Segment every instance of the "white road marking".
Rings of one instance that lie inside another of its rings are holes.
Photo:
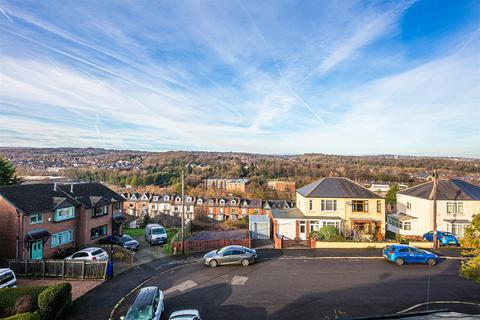
[[[429,304],[462,304],[476,306],[476,307],[480,307],[480,303],[467,302],[463,301],[432,301],[428,302],[420,303],[418,304],[398,312],[396,313],[398,314],[405,313],[422,306]]]
[[[166,295],[173,293],[173,292],[178,290],[178,291],[182,292],[192,288],[198,285],[197,283],[191,280],[187,280],[175,286],[165,290],[163,290],[163,294]]]
[[[245,284],[248,279],[248,277],[240,276],[234,276],[231,281],[231,285],[245,285]]]

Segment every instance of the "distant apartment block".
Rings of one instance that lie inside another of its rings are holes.
[[[268,180],[267,185],[269,188],[281,193],[291,193],[295,192],[295,181],[274,180],[273,180]]]
[[[50,184],[32,184],[0,187],[0,258],[35,259],[49,258],[61,247],[72,247],[95,244],[100,239],[109,235],[122,234],[123,222],[125,218],[123,212],[123,198],[118,194],[102,184],[98,183]]]
[[[203,182],[205,188],[208,189],[220,190],[230,192],[246,192],[247,186],[250,181],[246,178],[241,178],[239,179],[205,179]]]

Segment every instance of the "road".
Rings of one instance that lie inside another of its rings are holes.
[[[249,267],[231,266],[208,268],[199,263],[188,264],[163,273],[145,284],[158,286],[166,292],[166,314],[181,308],[194,308],[199,309],[204,319],[312,319],[313,314],[317,319],[333,319],[335,315],[346,316],[360,316],[378,314],[394,313],[426,301],[430,269],[424,265],[407,265],[400,267],[381,259],[375,259],[375,254],[362,254],[363,258],[353,258],[327,259],[328,254],[321,257],[312,255],[308,257],[293,251],[288,255],[266,254],[260,262]],[[459,260],[446,260],[431,269],[430,280],[430,301],[466,301],[480,303],[480,285],[463,279],[458,276]],[[468,313],[480,313],[479,307],[448,304],[440,307]],[[132,293],[117,308],[114,315],[115,320],[124,314],[133,300],[136,292]]]

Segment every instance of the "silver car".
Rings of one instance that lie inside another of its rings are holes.
[[[245,266],[255,262],[258,256],[257,255],[256,250],[241,246],[227,246],[218,250],[210,252],[204,255],[204,264],[211,267],[215,267],[219,265],[238,264]]]

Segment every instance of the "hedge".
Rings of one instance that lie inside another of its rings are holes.
[[[0,316],[5,313],[6,309],[10,308],[14,308],[17,298],[24,296],[28,296],[28,295],[32,296],[34,304],[34,310],[38,308],[38,304],[37,303],[39,294],[48,288],[45,286],[41,286],[37,287],[12,288],[6,288],[0,289]]]
[[[72,304],[72,299],[71,290],[72,288],[70,283],[61,283],[59,284],[53,285],[42,291],[38,297],[38,305],[40,313],[43,319],[62,319],[62,317],[71,306]]]

